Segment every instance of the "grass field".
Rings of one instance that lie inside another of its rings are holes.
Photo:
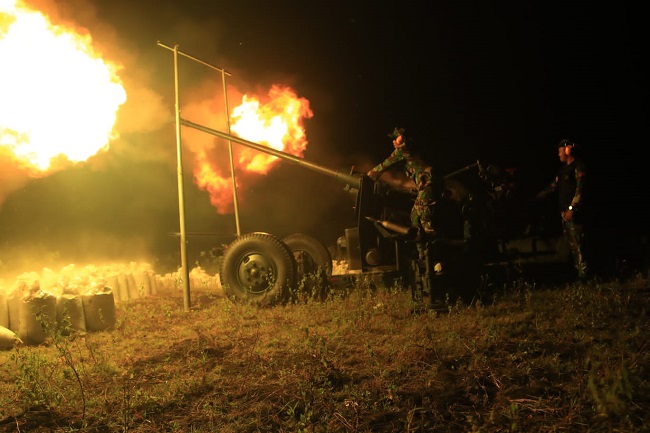
[[[633,275],[630,279],[540,286],[521,280],[493,290],[488,298],[468,304],[449,300],[444,311],[413,314],[410,293],[399,287],[374,287],[361,281],[351,290],[334,290],[323,301],[300,295],[289,305],[266,308],[235,304],[209,288],[193,292],[191,311],[184,311],[182,293],[160,293],[142,300],[117,304],[115,329],[101,332],[65,334],[52,329],[45,344],[0,351],[0,432],[541,432],[650,432],[650,369],[648,296],[650,289],[646,275]]]

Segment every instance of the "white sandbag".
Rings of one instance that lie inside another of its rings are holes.
[[[115,326],[116,321],[114,295],[111,291],[106,293],[102,293],[83,295],[82,300],[86,324],[86,330],[90,332],[95,331],[101,331],[111,329]]]
[[[13,284],[7,293],[7,298],[9,321],[9,328],[12,332],[19,333],[20,312],[22,303],[24,298],[31,298],[39,296],[40,288],[39,275],[35,272],[27,272],[18,276]]]
[[[118,280],[119,292],[119,297],[121,301],[127,301],[130,299],[129,294],[127,275],[123,272],[120,272],[117,276]]]
[[[199,266],[198,266],[191,269],[189,275],[190,279],[190,287],[193,289],[204,289],[208,288],[210,280],[210,276]]]
[[[66,334],[73,330],[78,331],[86,331],[86,325],[85,316],[82,299],[79,295],[64,294],[57,298],[57,323],[58,329],[62,331],[63,334]]]
[[[119,282],[117,274],[111,274],[106,277],[106,285],[112,292],[114,296],[114,300],[116,304],[122,301],[120,297],[119,284]]]
[[[141,269],[135,269],[132,273],[137,291],[138,291],[139,297],[145,297],[150,296],[152,292],[149,278],[145,270]]]
[[[6,301],[7,303],[8,316],[9,324],[8,328],[14,332],[18,332],[19,326],[19,312],[20,304],[22,301],[21,299],[14,297],[8,297]]]
[[[49,332],[54,332],[56,324],[56,298],[51,295],[43,295],[41,296],[24,299],[19,304],[18,336],[26,344],[32,344],[34,345],[43,343],[47,337]]]
[[[16,334],[16,333],[6,328],[7,327],[0,326],[0,350],[5,349],[10,349],[14,347],[17,343],[21,342],[20,338]]]
[[[126,277],[128,287],[128,291],[129,299],[134,300],[140,299],[142,297],[140,292],[137,286],[134,276],[132,272],[127,272]]]
[[[156,274],[154,270],[152,269],[147,269],[146,272],[147,276],[148,276],[152,295],[156,295],[158,293],[157,280]]]
[[[0,326],[5,328],[9,328],[9,316],[7,298],[5,294],[0,287]]]

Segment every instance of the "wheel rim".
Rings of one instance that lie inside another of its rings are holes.
[[[325,246],[317,239],[302,233],[295,233],[284,238],[283,240],[293,254],[297,267],[298,274],[303,276],[312,274],[321,269],[325,271],[327,275],[331,274],[332,268],[332,260],[329,252]]]
[[[241,258],[237,266],[237,276],[239,284],[243,287],[246,287],[251,294],[261,294],[267,291],[274,281],[276,272],[273,265],[273,261],[262,254],[258,253],[251,253]]]
[[[318,269],[318,266],[313,259],[310,254],[302,250],[292,251],[297,264],[298,271],[300,275],[305,275],[310,274],[314,272]]]

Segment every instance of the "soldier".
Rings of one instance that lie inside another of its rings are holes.
[[[558,192],[558,201],[564,237],[568,245],[577,274],[578,279],[586,279],[588,275],[587,260],[585,254],[584,241],[585,235],[584,228],[586,213],[584,199],[586,172],[586,167],[583,159],[577,156],[577,147],[575,143],[567,139],[563,139],[558,144],[558,157],[562,164],[555,178],[537,197],[542,198],[552,192]]]
[[[384,171],[397,164],[402,163],[403,169],[406,175],[415,183],[416,191],[416,198],[410,213],[411,225],[419,230],[423,231],[428,234],[434,234],[432,223],[431,207],[434,202],[433,189],[432,168],[410,150],[407,146],[407,138],[405,128],[400,128],[396,127],[389,137],[393,139],[394,150],[385,160],[370,170],[367,175],[374,180],[378,179]]]

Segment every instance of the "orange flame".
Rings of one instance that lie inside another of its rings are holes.
[[[233,204],[233,197],[231,187],[231,183],[228,178],[220,176],[210,164],[204,152],[200,152],[197,156],[198,164],[194,174],[197,184],[200,188],[205,190],[209,193],[211,204],[218,209],[224,209]]]
[[[119,68],[116,64],[103,60],[93,49],[91,36],[52,24],[47,16],[28,8],[19,0],[0,0],[0,56],[3,60],[0,75],[0,151],[32,176],[42,176],[68,162],[80,162],[108,148],[109,142],[119,136],[113,129],[119,107],[126,101],[126,93],[117,74]]]
[[[308,143],[302,120],[313,117],[308,100],[297,96],[296,92],[288,86],[273,85],[264,101],[258,97],[244,94],[241,104],[232,110],[231,119],[231,130],[233,134],[262,145],[297,156],[302,157]],[[197,163],[194,173],[196,183],[201,188],[209,192],[212,205],[222,214],[230,212],[233,201],[231,177],[220,175],[218,169],[211,165],[205,152],[196,153]],[[266,174],[278,162],[279,158],[238,144],[233,143],[235,166],[238,178],[247,173]]]

